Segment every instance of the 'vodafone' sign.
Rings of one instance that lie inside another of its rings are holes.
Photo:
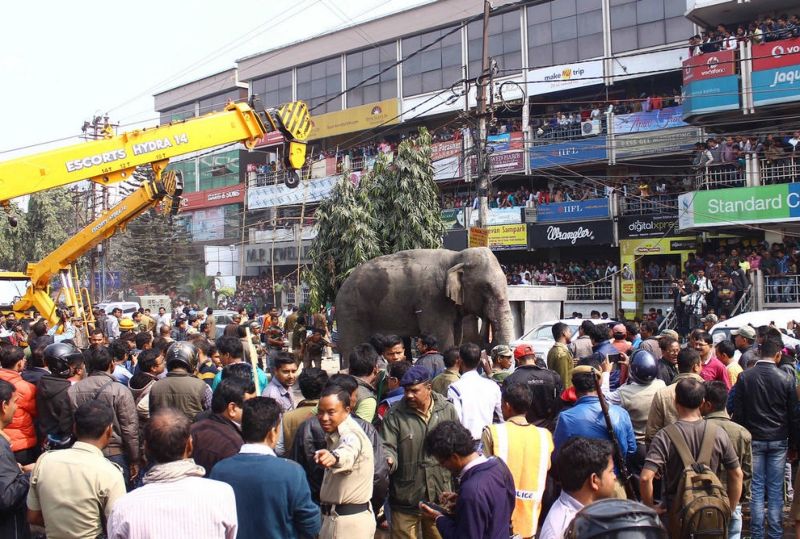
[[[796,65],[800,64],[800,38],[793,38],[775,42],[753,45],[752,49],[753,67],[753,71],[760,71]]]
[[[736,65],[735,51],[717,51],[717,52],[693,56],[683,62],[683,81],[685,85],[691,82],[735,75],[736,71],[735,69]]]

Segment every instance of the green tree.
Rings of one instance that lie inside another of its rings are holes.
[[[0,268],[12,271],[25,271],[28,262],[37,262],[49,254],[65,242],[69,237],[72,221],[73,210],[70,195],[64,187],[31,194],[27,214],[14,208],[18,223],[17,227],[11,227],[5,218],[0,226]]]
[[[433,178],[434,172],[431,157],[431,136],[425,128],[421,128],[417,137],[403,141],[399,146],[397,155],[391,163],[384,155],[379,156],[373,170],[363,174],[357,188],[349,180],[346,174],[339,182],[330,197],[322,202],[315,213],[318,231],[311,250],[312,265],[310,275],[312,305],[317,306],[334,299],[340,286],[355,267],[377,256],[410,249],[441,247],[444,230],[438,199],[438,189]]]

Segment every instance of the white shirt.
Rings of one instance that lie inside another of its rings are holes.
[[[244,443],[241,447],[239,452],[243,454],[257,454],[271,456],[277,456],[273,449],[268,446],[264,444],[252,443]]]
[[[460,421],[470,432],[474,440],[480,440],[483,428],[493,423],[494,417],[502,418],[501,403],[501,392],[497,383],[487,378],[481,377],[475,369],[463,374],[460,379],[453,383],[448,390],[448,399],[453,403]]]
[[[562,491],[559,497],[550,508],[540,533],[537,537],[539,539],[562,539],[566,530],[576,514],[583,508],[583,505],[577,500],[564,491]]]

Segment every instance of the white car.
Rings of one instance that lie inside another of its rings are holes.
[[[545,359],[555,342],[552,335],[552,326],[559,322],[566,324],[570,329],[574,337],[577,338],[578,329],[584,320],[588,320],[598,325],[605,325],[612,326],[618,322],[607,319],[583,319],[571,318],[569,319],[554,320],[540,324],[526,333],[521,337],[511,342],[509,346],[513,349],[520,344],[528,344],[532,346],[538,357]]]
[[[792,348],[800,344],[800,340],[786,334],[786,329],[789,323],[793,321],[800,321],[800,309],[774,309],[748,312],[730,318],[716,324],[709,330],[715,344],[723,340],[733,340],[732,330],[737,329],[745,325],[750,325],[756,328],[763,325],[768,325],[772,324],[780,330],[783,334],[782,338],[785,346]]]
[[[138,311],[140,307],[139,303],[135,302],[111,302],[107,303],[100,303],[95,306],[106,312],[109,316],[115,308],[121,308],[123,318],[132,318],[134,312]]]

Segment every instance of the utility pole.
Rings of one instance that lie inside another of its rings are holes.
[[[478,175],[477,188],[479,207],[479,216],[478,223],[480,228],[487,228],[489,219],[488,202],[489,180],[489,160],[486,152],[487,130],[487,86],[489,82],[490,74],[488,43],[490,4],[488,0],[484,0],[482,52],[482,66],[477,97],[479,120],[479,139],[477,143],[477,171]]]

